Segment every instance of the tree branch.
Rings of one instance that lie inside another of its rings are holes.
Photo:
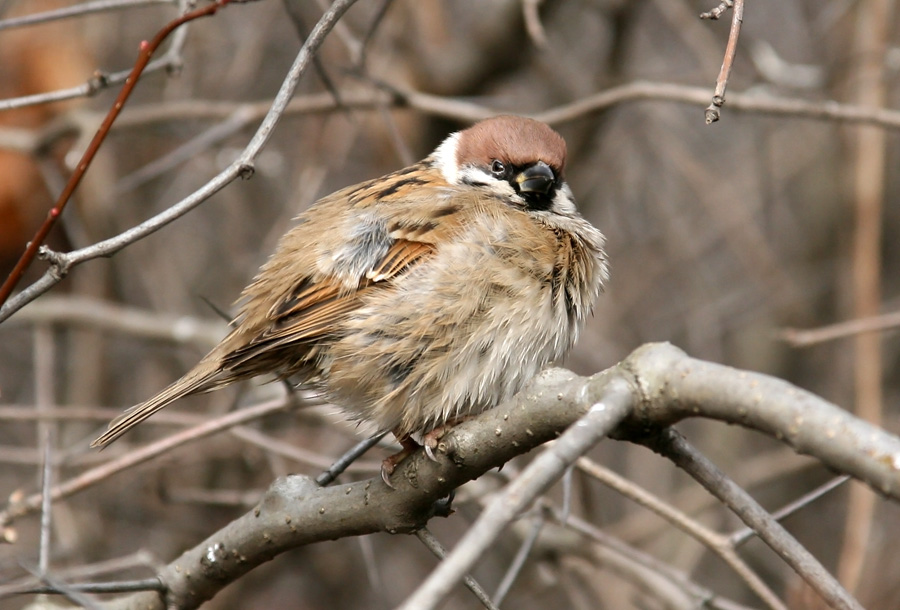
[[[115,601],[113,608],[165,608],[167,604],[192,609],[243,574],[289,549],[320,541],[375,532],[408,533],[424,526],[434,514],[434,504],[458,486],[550,440],[577,422],[553,447],[530,465],[521,483],[513,482],[502,495],[505,507],[494,509],[490,529],[472,528],[482,534],[466,537],[449,556],[454,568],[442,568],[441,583],[461,575],[479,555],[471,551],[497,533],[508,520],[557,479],[564,468],[621,421],[610,435],[620,439],[645,439],[649,433],[688,417],[706,417],[762,431],[820,460],[831,469],[854,475],[896,500],[900,497],[900,440],[805,391],[775,378],[697,360],[668,344],[643,345],[619,365],[587,379],[558,368],[543,372],[512,400],[454,428],[439,442],[434,463],[420,451],[401,463],[391,480],[396,490],[388,489],[379,478],[322,488],[304,476],[287,476],[275,481],[257,506],[163,568],[158,575],[169,593],[145,592]],[[439,599],[446,591],[444,584],[428,593],[430,600]],[[562,440],[572,435],[585,435],[571,446]],[[461,547],[468,558],[463,561],[451,560]],[[609,418],[595,426],[590,422],[599,415]],[[605,411],[590,408],[603,403]]]

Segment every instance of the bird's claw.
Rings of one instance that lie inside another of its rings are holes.
[[[396,489],[390,481],[390,477],[393,473],[397,465],[408,457],[420,447],[412,438],[407,435],[399,435],[395,433],[402,447],[401,451],[386,458],[382,461],[381,477],[385,484],[391,489]]]
[[[383,481],[387,487],[393,490],[395,489],[394,485],[390,481],[390,476],[393,472],[395,466],[393,463],[389,463],[390,458],[383,461],[381,471],[381,477]]]
[[[425,449],[425,453],[430,460],[434,462],[438,461],[435,455],[434,450],[440,446],[441,439],[454,427],[460,423],[470,419],[470,416],[461,416],[449,420],[443,424],[427,432],[423,437],[422,443]],[[446,447],[441,452],[448,453]]]

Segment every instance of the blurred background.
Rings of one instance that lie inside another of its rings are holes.
[[[706,87],[711,98],[732,14],[715,23],[696,18],[714,5],[692,0],[456,0],[374,0],[357,3],[324,44],[317,66],[303,77],[295,99],[325,100],[320,111],[288,111],[257,160],[254,178],[233,183],[181,219],[113,256],[80,265],[54,289],[0,326],[0,499],[39,490],[43,431],[50,430],[55,480],[62,481],[184,425],[283,393],[282,386],[252,384],[186,400],[101,454],[86,449],[111,413],[141,401],[181,375],[227,330],[213,307],[227,311],[299,211],[335,189],[386,173],[428,154],[448,133],[467,126],[452,115],[380,103],[357,108],[353,101],[396,87],[509,112],[534,114],[636,80]],[[799,347],[784,339],[787,328],[810,329],[900,308],[900,255],[896,132],[826,120],[723,109],[723,120],[707,127],[702,106],[669,100],[633,100],[554,125],[569,143],[567,176],[583,214],[606,234],[612,269],[610,284],[574,353],[563,365],[585,375],[610,367],[646,341],[671,341],[694,357],[779,376],[898,432],[898,347],[895,332],[850,336]],[[174,38],[169,68],[145,75],[47,244],[56,249],[77,249],[124,231],[192,193],[233,160],[247,143],[307,34],[323,12],[321,2],[273,0],[232,6],[188,26],[184,39]],[[50,568],[73,581],[144,577],[249,508],[275,476],[289,472],[316,473],[365,435],[321,407],[269,417],[250,426],[256,434],[223,433],[168,453],[55,504]],[[892,1],[759,0],[748,4],[728,93],[896,107],[900,53]],[[282,555],[223,591],[207,608],[391,608],[403,600],[436,564],[416,538],[384,534],[320,544]],[[0,276],[4,279],[45,215],[118,91],[118,85],[72,101],[0,110]],[[131,67],[140,44],[178,14],[178,6],[163,0],[31,26],[0,29],[0,101],[73,87]],[[849,483],[785,520],[785,525],[870,608],[900,608],[900,565],[891,551],[900,543],[900,508]],[[591,542],[546,530],[503,607],[660,608],[671,607],[606,562]],[[705,548],[622,496],[575,472],[571,513],[688,573],[693,580],[739,603],[761,606],[745,584]],[[772,511],[833,476],[775,441],[736,427],[690,420],[677,428]],[[591,457],[715,528],[728,532],[740,525],[682,473],[642,448],[606,441]],[[766,546],[751,540],[741,554],[792,608],[824,608]],[[429,524],[447,547],[465,532],[489,495],[522,465],[516,463],[461,490],[454,517]],[[17,582],[38,559],[38,517],[16,520],[17,543],[0,546],[0,585]],[[477,567],[475,577],[493,592],[529,530],[528,517]],[[0,0],[0,20],[77,5],[63,0]],[[369,455],[342,481],[371,476],[387,449]],[[446,608],[475,608],[474,598],[460,587]],[[43,430],[28,413],[40,407],[60,416]],[[273,439],[309,452],[311,459],[271,449]],[[0,608],[22,608],[34,598],[0,599]],[[38,279],[47,266],[38,260],[21,286]],[[562,492],[554,488],[547,500],[562,503]]]

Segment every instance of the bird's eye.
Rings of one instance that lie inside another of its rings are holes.
[[[501,178],[504,177],[506,171],[506,167],[501,161],[497,160],[493,160],[491,167],[491,171],[495,177]]]

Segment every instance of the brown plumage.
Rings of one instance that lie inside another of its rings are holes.
[[[371,422],[379,430],[392,430],[400,439],[429,431],[453,419],[485,410],[510,397],[548,362],[561,358],[572,347],[608,273],[601,234],[578,214],[563,176],[566,153],[564,140],[545,124],[519,117],[505,116],[489,119],[448,137],[433,154],[412,166],[324,197],[302,214],[243,293],[233,331],[189,372],[151,399],[124,412],[91,446],[105,446],[163,407],[188,394],[216,389],[238,380],[267,373],[313,385],[355,419]]]

